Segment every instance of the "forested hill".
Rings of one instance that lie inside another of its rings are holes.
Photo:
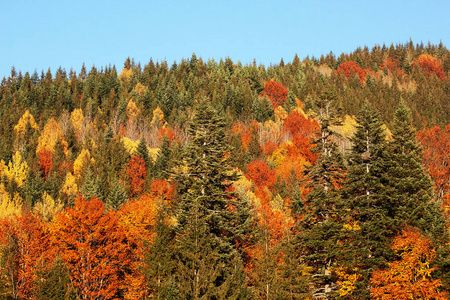
[[[195,56],[169,65],[166,61],[150,62],[143,66],[128,58],[118,70],[115,66],[66,71],[29,72],[13,70],[8,78],[3,78],[0,90],[0,299],[388,299],[447,299],[450,285],[450,183],[450,53],[444,45],[409,44],[358,48],[353,53],[300,59],[268,66],[235,62],[230,59],[205,61]]]

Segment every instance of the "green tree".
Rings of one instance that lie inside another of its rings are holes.
[[[390,239],[395,235],[399,225],[392,211],[393,207],[387,200],[386,188],[387,182],[385,177],[387,154],[387,142],[385,133],[377,113],[366,103],[361,110],[357,118],[358,123],[355,134],[351,139],[352,147],[348,156],[348,175],[343,190],[344,205],[343,216],[344,227],[341,231],[342,251],[341,257],[343,266],[353,269],[357,268],[358,272],[362,277],[357,284],[357,288],[353,291],[352,296],[362,299],[368,298],[370,294],[367,286],[370,275],[376,268],[384,266],[393,255],[390,245]]]
[[[231,167],[226,154],[229,150],[225,138],[225,124],[223,120],[204,99],[198,107],[194,119],[189,128],[192,139],[186,150],[180,172],[176,173],[173,178],[178,184],[178,193],[181,198],[179,203],[178,220],[176,231],[178,266],[176,276],[182,298],[191,299],[243,299],[247,296],[246,280],[240,255],[236,249],[236,243],[243,240],[249,220],[249,209],[246,202],[235,197],[227,190],[238,177]]]
[[[314,297],[327,297],[337,287],[331,277],[331,268],[339,256],[337,238],[341,229],[339,209],[341,205],[339,189],[343,182],[345,170],[341,154],[332,139],[334,135],[332,127],[342,123],[338,113],[335,96],[329,93],[324,93],[316,102],[317,116],[321,127],[314,142],[316,146],[313,151],[318,154],[317,162],[307,170],[307,193],[301,211],[304,217],[300,224],[300,240],[301,246],[305,252],[305,259],[309,266],[313,268],[314,285],[312,291]]]

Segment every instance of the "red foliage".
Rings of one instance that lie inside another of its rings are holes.
[[[265,82],[264,89],[264,91],[259,95],[263,97],[267,96],[271,102],[272,104],[272,108],[274,109],[279,106],[284,104],[287,98],[288,92],[284,86],[276,82],[272,79],[268,82]]]
[[[336,71],[336,73],[343,73],[346,77],[348,79],[351,77],[352,71],[356,73],[359,77],[361,82],[364,82],[366,78],[367,72],[360,67],[359,65],[352,61],[342,63]]]
[[[75,201],[75,205],[58,214],[55,220],[55,237],[63,259],[69,270],[71,281],[73,285],[81,295],[83,299],[118,299],[122,295],[129,292],[130,286],[128,282],[134,269],[135,259],[133,251],[137,246],[136,242],[126,235],[124,228],[120,225],[116,211],[112,210],[105,213],[104,203],[95,197],[88,201],[79,197]]]
[[[417,134],[417,138],[422,145],[423,149],[423,162],[426,169],[435,183],[435,188],[436,194],[441,201],[444,195],[450,193],[450,124],[445,127],[445,130],[441,130],[441,128],[437,126],[429,129],[420,130]]]
[[[145,162],[143,158],[138,155],[133,155],[130,160],[127,167],[127,176],[129,181],[131,194],[133,197],[136,196],[144,191],[145,180],[147,173]]]
[[[2,257],[2,270],[9,285],[15,287],[15,293],[18,299],[33,299],[33,293],[35,289],[36,280],[38,279],[38,273],[50,268],[55,258],[55,249],[51,244],[50,232],[45,228],[45,224],[37,217],[28,212],[23,212],[16,218],[6,219],[0,220],[0,249],[3,254],[7,254]]]
[[[168,139],[170,144],[174,141],[178,141],[176,139],[175,131],[173,129],[169,128],[160,128],[158,131],[158,136],[161,143],[166,137]]]
[[[269,140],[264,144],[262,148],[263,148],[264,152],[265,155],[268,156],[272,155],[272,154],[278,147],[279,146],[275,143]]]
[[[39,164],[40,168],[43,173],[44,178],[46,179],[53,165],[52,160],[53,152],[45,148],[38,153],[39,160]]]
[[[428,54],[422,54],[414,61],[414,66],[417,66],[424,70],[428,75],[435,74],[441,80],[446,77],[444,69],[442,65],[441,64],[440,60]]]
[[[165,201],[171,201],[174,193],[174,188],[173,184],[170,183],[165,180],[160,179],[158,180],[153,181],[150,188],[151,192],[150,192],[153,197],[161,199]]]
[[[276,176],[275,171],[270,168],[265,161],[261,160],[255,160],[248,164],[246,168],[247,172],[246,177],[254,183],[257,187],[261,187],[265,186],[271,189],[275,184],[276,180]]]
[[[310,151],[314,146],[311,142],[311,140],[314,136],[316,132],[320,131],[320,126],[317,120],[315,119],[308,118],[302,114],[297,111],[292,111],[285,120],[283,124],[283,130],[289,133],[293,138],[294,145],[297,147],[298,153],[310,162],[314,163],[316,156]],[[289,154],[293,156],[293,153]]]

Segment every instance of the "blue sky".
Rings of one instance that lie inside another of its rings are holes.
[[[279,63],[281,58],[286,62],[291,61],[296,53],[302,59],[308,55],[318,57],[331,51],[336,54],[351,52],[359,46],[389,45],[408,42],[410,38],[416,43],[420,42],[437,44],[441,41],[450,48],[450,1],[355,1],[351,0],[319,1],[267,0],[251,1],[240,0],[206,1],[168,0],[164,1],[86,0],[70,1],[0,0],[0,78],[9,75],[13,65],[24,73],[51,69],[53,74],[59,66],[69,71],[71,67],[78,72],[84,62],[89,70],[93,64],[98,68],[112,64],[120,70],[128,56],[145,65],[152,57],[154,61],[168,60],[169,65],[184,58],[190,58],[193,52],[204,60],[230,57],[233,61],[247,64],[254,61],[267,65]]]

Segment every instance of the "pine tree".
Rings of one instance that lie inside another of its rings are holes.
[[[321,129],[317,134],[317,138],[313,143],[317,146],[313,149],[318,155],[317,161],[307,172],[307,183],[306,187],[309,192],[306,196],[302,211],[304,217],[300,224],[300,242],[306,254],[305,259],[309,266],[313,268],[314,283],[312,292],[314,297],[327,297],[336,287],[331,277],[331,268],[339,255],[337,241],[338,234],[341,229],[339,209],[341,205],[339,189],[342,183],[345,170],[342,157],[336,145],[332,139],[334,135],[332,126],[342,124],[335,103],[336,98],[331,94],[325,93],[316,101],[317,115]]]
[[[168,171],[171,152],[169,139],[165,136],[157,157],[155,162],[154,175],[156,178],[161,179],[167,179],[168,177]]]
[[[393,191],[388,193],[391,206],[396,208],[394,212],[399,225],[411,225],[419,228],[425,232],[432,234],[435,241],[445,239],[444,221],[440,210],[438,204],[432,201],[432,189],[433,187],[431,179],[424,171],[422,160],[423,155],[421,146],[417,142],[415,136],[415,132],[411,124],[411,114],[409,109],[403,101],[400,101],[399,107],[395,113],[393,135],[393,141],[389,144],[390,148],[390,154],[387,175],[388,184]]]
[[[393,214],[388,212],[393,208],[386,201],[386,183],[385,177],[387,153],[387,142],[384,130],[376,112],[366,103],[361,110],[357,118],[358,123],[357,130],[351,139],[352,145],[348,158],[348,175],[343,190],[344,205],[343,216],[343,228],[340,235],[342,243],[342,266],[356,270],[362,276],[357,284],[357,289],[352,292],[352,296],[362,299],[370,297],[367,285],[370,274],[378,267],[384,266],[387,260],[391,258],[393,254],[390,247],[390,239],[395,235],[397,226]]]
[[[231,167],[226,154],[229,150],[225,138],[225,124],[222,118],[203,99],[198,108],[193,121],[189,129],[192,139],[183,158],[184,164],[181,168],[181,172],[172,176],[178,184],[178,193],[181,197],[179,205],[178,224],[176,230],[178,266],[176,276],[182,298],[191,299],[244,299],[246,294],[246,279],[243,270],[241,257],[236,249],[236,243],[244,238],[245,231],[249,221],[249,209],[244,201],[234,198],[227,190],[238,177]]]

